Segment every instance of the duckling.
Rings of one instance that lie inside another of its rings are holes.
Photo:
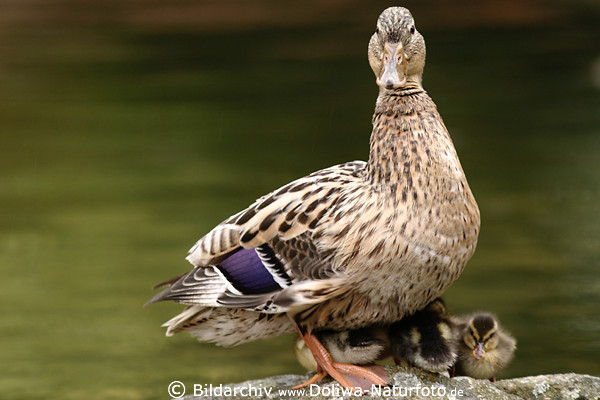
[[[381,327],[372,326],[353,330],[341,331],[334,331],[328,330],[314,333],[328,351],[335,362],[348,364],[367,365],[384,358],[388,355],[389,343],[386,330]],[[304,342],[301,338],[297,338],[294,348],[297,359],[307,370],[316,371],[317,365],[312,354]]]
[[[321,330],[350,330],[377,324],[389,324],[422,308],[445,291],[460,274],[475,251],[480,225],[480,214],[450,136],[434,103],[421,85],[426,53],[425,43],[409,10],[402,7],[390,7],[382,12],[368,46],[368,58],[379,88],[373,118],[368,161],[353,161],[320,170],[274,190],[225,220],[196,242],[186,258],[194,267],[188,272],[163,283],[169,286],[146,304],[169,299],[184,304],[188,307],[166,323],[167,336],[186,330],[200,341],[231,346],[257,339],[274,337],[296,330],[308,346],[319,366],[346,388],[352,388],[314,333]],[[356,366],[353,373],[358,376],[371,376]],[[375,384],[388,384],[380,379],[372,379]]]
[[[447,314],[444,302],[439,297],[423,309],[390,325],[388,333],[391,346],[391,353],[396,364],[400,365],[401,360],[405,362],[410,366],[418,367],[425,370],[435,372],[445,372],[453,365],[457,357],[458,340],[454,323],[451,317]]]
[[[455,374],[470,376],[477,379],[488,379],[495,383],[495,376],[503,370],[511,361],[516,347],[516,340],[508,333],[501,329],[498,320],[494,315],[487,313],[478,313],[468,317],[461,317],[457,326],[460,337],[458,351],[458,356],[455,366]]]

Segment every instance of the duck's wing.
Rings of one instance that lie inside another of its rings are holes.
[[[331,249],[320,248],[314,234],[328,214],[345,195],[348,190],[363,182],[365,162],[355,161],[322,170],[295,181],[259,199],[246,209],[221,223],[194,245],[187,258],[195,267],[150,301],[172,300],[187,304],[197,304],[205,306],[224,306],[266,312],[282,312],[299,304],[314,304],[325,300],[343,290],[345,276],[334,268]]]
[[[349,187],[362,181],[366,164],[361,161],[354,161],[318,171],[290,183],[262,197],[244,210],[224,221],[197,242],[192,248],[187,258],[194,266],[214,265],[221,261],[238,248],[255,248],[276,238],[285,241],[298,236],[302,233],[316,228],[324,215],[340,198]]]

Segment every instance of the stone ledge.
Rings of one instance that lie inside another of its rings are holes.
[[[521,399],[534,400],[600,400],[600,378],[592,376],[572,373],[534,376],[502,380],[493,383],[486,380],[478,380],[468,377],[450,378],[416,369],[387,366],[386,369],[392,378],[394,388],[381,388],[380,393],[369,393],[362,396],[344,395],[342,387],[336,382],[329,380],[304,390],[292,391],[291,388],[307,379],[311,375],[283,375],[233,384],[213,385],[212,393],[209,388],[205,388],[195,396],[190,391],[194,388],[189,388],[188,395],[184,397],[185,400],[260,399],[294,399],[329,400],[347,398],[378,399],[393,399],[404,398],[414,400],[428,399],[461,400],[517,400]]]

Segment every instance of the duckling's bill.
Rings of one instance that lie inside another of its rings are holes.
[[[473,352],[474,357],[479,360],[485,357],[485,344],[482,342],[477,342],[477,344]]]
[[[402,42],[397,43],[386,43],[384,47],[383,58],[383,67],[379,76],[377,77],[376,82],[378,86],[391,90],[401,88],[407,81],[406,72],[408,68],[408,65]]]

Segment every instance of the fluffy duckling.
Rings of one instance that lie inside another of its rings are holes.
[[[391,325],[389,329],[389,338],[391,345],[391,353],[398,366],[402,360],[409,365],[433,372],[443,372],[448,370],[454,363],[457,357],[458,338],[456,334],[455,324],[447,313],[443,300],[438,298],[423,309]]]
[[[458,328],[460,336],[457,361],[455,365],[455,374],[470,376],[477,379],[488,379],[495,383],[495,376],[503,370],[513,358],[513,354],[516,348],[516,340],[509,334],[501,329],[496,317],[488,313],[479,313],[466,318],[461,318]]]
[[[329,352],[334,362],[358,365],[367,365],[384,358],[388,355],[389,343],[386,330],[382,328],[373,326],[354,330],[340,331],[334,331],[328,330],[315,333],[317,337]],[[317,371],[317,365],[314,358],[305,343],[301,338],[297,338],[294,348],[297,359],[307,370],[313,371]]]

